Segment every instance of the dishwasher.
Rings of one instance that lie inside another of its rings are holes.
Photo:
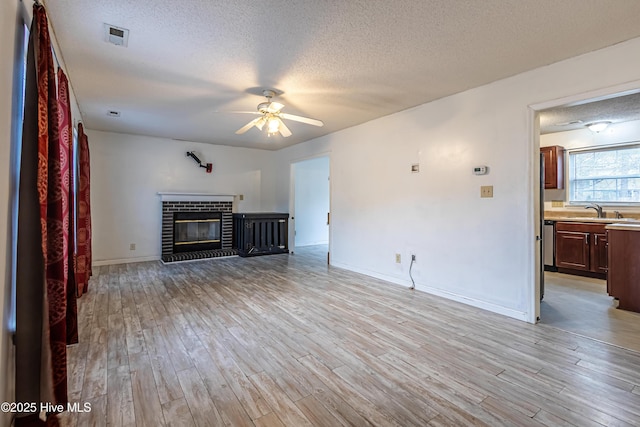
[[[555,221],[551,220],[544,220],[543,239],[543,251],[544,271],[557,271],[555,264]]]

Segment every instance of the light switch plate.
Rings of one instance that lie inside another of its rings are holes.
[[[493,196],[493,186],[481,186],[481,198],[492,198]]]
[[[561,200],[553,200],[551,204],[552,204],[552,207],[560,207],[560,208],[564,206],[564,202]]]

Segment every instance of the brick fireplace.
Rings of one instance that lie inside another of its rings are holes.
[[[162,261],[170,262],[237,255],[237,251],[232,248],[232,233],[233,221],[232,217],[233,203],[233,196],[206,195],[197,193],[159,193],[162,198],[162,229],[161,233],[162,249]]]

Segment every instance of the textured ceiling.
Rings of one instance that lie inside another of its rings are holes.
[[[151,2],[123,0],[49,0],[46,4],[86,126],[91,129],[147,135],[236,146],[277,149],[358,124],[502,78],[640,36],[640,0],[347,0],[182,0],[155,0]],[[252,111],[265,99],[258,95],[262,88],[275,88],[283,93],[277,100],[286,105],[283,112],[320,119],[326,124],[321,128],[288,121],[293,137],[270,137],[254,128],[241,136],[233,133],[253,117],[245,114],[233,114],[225,111]],[[127,49],[104,42],[104,22],[131,30]],[[122,112],[119,118],[107,116],[109,109]]]
[[[635,93],[630,95],[620,96],[593,102],[583,103],[579,105],[554,108],[540,112],[540,128],[541,134],[560,132],[584,128],[588,124],[597,122],[606,121],[613,123],[625,122],[635,120],[640,120],[640,93]]]

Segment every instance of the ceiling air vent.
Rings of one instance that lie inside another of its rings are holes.
[[[112,44],[119,46],[128,47],[129,30],[104,23],[105,37],[105,41]]]

